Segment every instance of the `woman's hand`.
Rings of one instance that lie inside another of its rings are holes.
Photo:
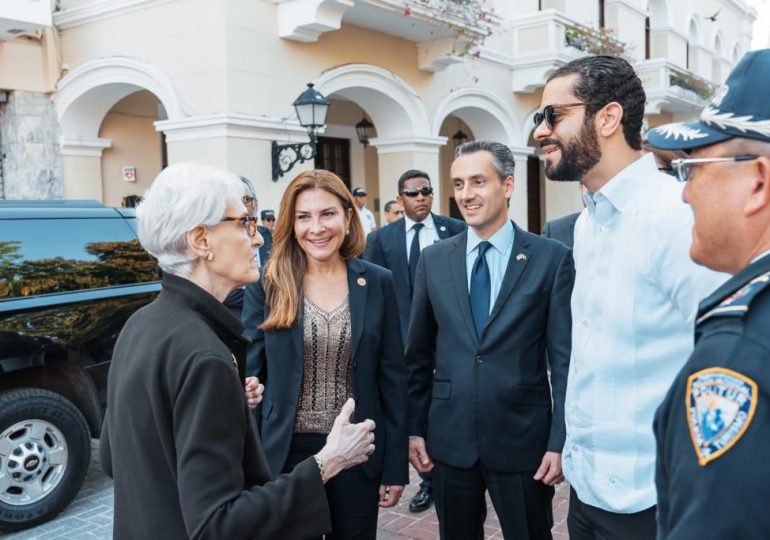
[[[404,485],[381,485],[379,489],[379,507],[386,508],[395,506],[398,502],[404,490]]]
[[[258,404],[262,401],[262,397],[264,390],[264,385],[259,383],[258,377],[247,377],[245,380],[245,397],[249,408],[252,409],[256,408]]]
[[[316,456],[323,464],[324,474],[327,481],[343,470],[365,462],[375,450],[374,437],[375,422],[369,418],[357,424],[351,424],[350,420],[355,408],[355,401],[351,398],[345,403],[336,419],[327,439],[326,445],[320,450]]]

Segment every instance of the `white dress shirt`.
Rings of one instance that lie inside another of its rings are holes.
[[[693,349],[694,320],[699,302],[730,277],[696,265],[689,257],[693,212],[681,199],[683,185],[657,170],[651,153],[629,165],[592,196],[586,193],[586,208],[576,222],[574,254],[576,278],[572,296],[572,349],[565,408],[567,436],[563,453],[563,467],[565,476],[583,503],[612,512],[627,513],[642,511],[656,504],[654,478],[656,449],[652,426],[654,414],[673,380]]]
[[[361,222],[363,226],[365,234],[369,235],[368,234],[376,229],[376,221],[374,216],[372,212],[365,207],[359,209],[357,208]]]
[[[490,272],[490,296],[489,309],[491,313],[502,285],[503,280],[510,258],[515,234],[515,230],[511,221],[506,219],[506,223],[488,239],[491,245],[484,255]],[[469,226],[466,243],[466,274],[469,293],[470,291],[472,269],[478,256],[478,246],[483,240]]]
[[[421,251],[426,247],[440,240],[432,215],[429,213],[425,219],[421,222],[424,226],[419,232],[419,246]],[[406,234],[406,252],[407,262],[409,261],[409,257],[411,245],[415,232],[413,227],[417,222],[404,215]]]

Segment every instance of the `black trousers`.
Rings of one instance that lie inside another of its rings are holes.
[[[570,540],[654,540],[656,536],[656,506],[636,513],[625,514],[610,512],[584,503],[580,501],[574,489],[570,488],[570,499],[567,523]]]
[[[359,465],[340,473],[326,483],[325,488],[330,509],[332,524],[332,532],[323,537],[327,540],[376,540],[377,528],[380,476],[370,479]],[[294,434],[288,457],[283,472],[289,472],[299,463],[320,450],[325,445],[326,435],[320,434]]]
[[[489,491],[505,540],[551,540],[553,488],[533,479],[535,471],[514,473],[489,470],[477,463],[470,468],[459,468],[434,460],[433,478],[434,494],[439,523],[441,540],[484,540],[483,525],[487,514],[485,496],[485,491]]]

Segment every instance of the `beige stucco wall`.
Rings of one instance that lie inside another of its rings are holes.
[[[46,93],[52,92],[60,75],[59,54],[57,43],[57,36],[54,30],[50,28],[40,31],[39,37],[21,37],[7,41],[0,41],[0,89],[13,90],[21,90]]]
[[[434,74],[419,70],[417,44],[394,36],[344,23],[341,29],[322,34],[316,43],[301,43],[277,37],[278,4],[265,0],[176,0],[157,4],[147,3],[140,9],[61,30],[61,58],[71,71],[95,59],[114,56],[135,58],[156,67],[169,77],[186,115],[193,117],[221,114],[293,118],[292,102],[308,83],[330,70],[348,64],[367,64],[388,70],[414,90],[432,123],[442,100],[464,89],[478,89],[496,96],[512,112],[514,137],[504,143],[524,148],[532,128],[526,124],[533,111],[539,107],[540,93],[518,94],[512,93],[512,72],[503,65],[471,59]],[[396,195],[395,180],[409,166],[428,169],[439,189],[435,209],[447,214],[452,191],[448,176],[453,142],[432,152],[379,153],[377,147],[362,148],[351,127],[362,118],[359,105],[333,95],[326,135],[351,139],[351,185],[364,185],[369,193],[368,206],[374,211],[374,199],[380,197],[382,203]],[[288,181],[311,164],[298,165],[276,183],[270,177],[270,141],[257,138],[207,136],[196,140],[175,140],[168,144],[169,163],[190,160],[205,161],[251,178],[257,186],[261,207],[276,207]],[[104,197],[111,202],[123,195],[129,187],[113,180],[121,165],[138,165],[140,183],[149,176],[143,172],[159,168],[158,134],[150,135],[152,116],[114,111],[104,119],[100,136],[113,139],[113,148],[105,150],[101,168]],[[710,48],[716,27],[723,28],[723,48],[728,54],[745,36],[744,15],[730,2],[711,0],[676,2],[650,1],[655,9],[668,4],[667,28],[686,28],[692,13],[711,13],[723,5],[718,25],[702,22],[702,42]],[[580,204],[573,185],[542,181],[542,199],[546,220],[579,209]],[[643,28],[628,26],[641,18],[623,2],[609,2],[608,25],[616,24],[636,45],[633,54],[643,53]],[[599,3],[580,0],[541,0],[542,8],[557,8],[581,23],[596,23]],[[526,160],[519,155],[511,213],[523,226],[526,222]],[[496,0],[501,17],[516,16],[537,11],[536,0]],[[487,47],[510,57],[513,50],[511,32],[505,30],[487,40]],[[456,130],[456,121],[442,122],[429,135],[450,137]],[[90,4],[91,0],[61,0],[62,9]],[[653,55],[675,49],[673,42],[653,47]],[[656,126],[668,117],[660,115],[649,123]],[[132,155],[149,156],[141,166]],[[72,170],[79,161],[73,159],[64,172]],[[644,1],[629,2],[643,8]],[[391,96],[380,95],[383,104]]]
[[[118,102],[106,116],[100,129],[100,137],[112,140],[112,146],[104,150],[102,155],[101,176],[103,203],[113,206],[120,206],[123,197],[129,195],[142,195],[150,185],[161,169],[161,134],[154,129],[154,123],[157,119],[159,102],[155,96],[145,90],[131,95]],[[136,182],[125,182],[122,178],[122,166],[135,166],[137,171]]]

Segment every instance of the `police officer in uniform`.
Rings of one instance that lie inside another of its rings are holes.
[[[766,97],[770,81],[770,48],[746,54],[695,123],[665,125],[649,132],[649,143],[662,149],[689,151],[689,157],[671,162],[680,180],[687,181],[683,196],[694,211],[693,240],[690,253],[694,261],[709,268],[730,273],[734,276],[701,303],[695,329],[696,347],[657,411],[654,426],[657,441],[658,539],[729,538],[770,538],[770,347],[770,100]]]

